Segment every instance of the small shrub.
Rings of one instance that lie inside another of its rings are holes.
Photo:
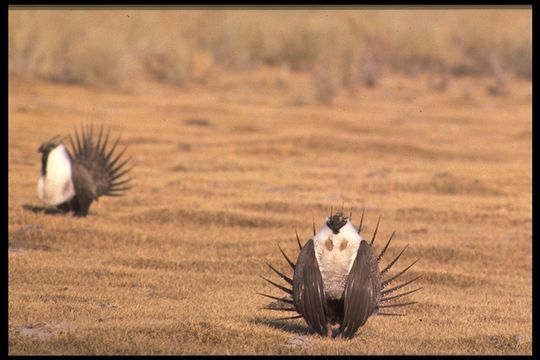
[[[330,104],[338,93],[341,84],[340,71],[339,67],[336,65],[335,61],[328,59],[322,59],[313,72],[313,79],[315,87],[315,92],[317,101],[324,104]]]
[[[82,83],[98,85],[117,85],[127,79],[130,74],[130,59],[127,48],[122,40],[111,37],[106,41],[108,36],[105,30],[92,30],[80,37],[76,37],[66,36],[57,51],[55,55],[57,67],[51,76],[55,80],[74,83]]]
[[[190,78],[192,62],[191,61],[191,52],[184,42],[179,41],[172,46],[163,50],[159,50],[148,55],[145,62],[146,70],[159,81],[166,83],[181,85],[185,84]]]

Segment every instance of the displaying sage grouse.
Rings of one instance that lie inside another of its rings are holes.
[[[71,150],[70,152],[62,142],[66,137],[57,136],[42,144],[38,150],[42,155],[41,175],[38,181],[37,193],[40,199],[47,204],[54,206],[65,212],[73,211],[75,216],[86,216],[92,202],[102,196],[122,196],[130,187],[131,177],[127,177],[131,168],[125,168],[129,161],[123,157],[126,147],[116,153],[119,137],[111,146],[107,146],[109,139],[109,131],[104,132],[102,126],[95,140],[92,126],[87,126],[82,128],[80,132],[69,136]]]
[[[422,288],[418,288],[395,295],[396,291],[416,281],[420,276],[391,288],[387,287],[414,265],[418,260],[396,274],[386,279],[383,278],[405,251],[406,247],[383,269],[379,269],[379,263],[386,251],[395,233],[393,232],[380,254],[376,255],[373,246],[378,228],[379,221],[369,244],[360,234],[362,228],[363,212],[358,231],[350,222],[350,216],[345,218],[341,212],[327,218],[323,226],[317,234],[313,223],[313,237],[302,246],[297,233],[297,240],[300,250],[296,263],[290,260],[282,249],[278,246],[283,256],[294,272],[292,279],[268,264],[270,268],[289,284],[292,288],[285,287],[263,277],[262,278],[286,293],[286,297],[278,297],[265,294],[259,294],[278,301],[263,309],[295,312],[299,315],[280,319],[285,320],[303,318],[312,330],[323,336],[331,335],[336,337],[351,338],[371,315],[404,315],[389,309],[413,304],[414,302],[393,303],[392,300],[411,294]]]

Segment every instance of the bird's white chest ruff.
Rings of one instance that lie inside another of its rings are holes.
[[[71,176],[71,163],[64,145],[59,145],[49,153],[47,160],[46,174],[39,177],[37,190],[39,199],[49,205],[58,205],[71,199],[75,194],[75,192]]]
[[[315,256],[318,262],[323,281],[324,289],[326,297],[337,299],[341,298],[344,290],[348,275],[355,259],[361,241],[364,241],[349,220],[340,230],[338,234],[334,234],[330,228],[325,225],[314,237]]]

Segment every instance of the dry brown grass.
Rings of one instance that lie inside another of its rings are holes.
[[[337,9],[250,10],[174,9],[162,10],[108,9],[32,10],[13,7],[9,12],[9,71],[14,75],[52,79],[64,82],[111,86],[125,85],[142,73],[163,82],[182,85],[192,81],[205,81],[215,75],[214,68],[252,70],[264,65],[287,65],[293,70],[311,74],[316,99],[323,103],[331,103],[341,89],[376,84],[388,71],[412,74],[430,72],[443,75],[484,74],[497,77],[501,74],[531,79],[532,69],[532,13],[530,8],[440,9]]]
[[[314,103],[290,104],[299,87],[279,87],[274,81],[280,69],[261,69],[254,73],[225,73],[205,85],[192,84],[182,88],[142,81],[134,84],[132,92],[126,92],[11,79],[9,91],[9,354],[480,354],[531,354],[532,333],[531,236],[531,82],[512,80],[505,96],[494,97],[486,93],[487,78],[462,78],[451,84],[444,95],[429,90],[427,77],[412,79],[397,76],[384,78],[377,88],[359,93],[340,93],[331,107]],[[299,320],[283,324],[272,319],[279,315],[260,310],[268,301],[254,294],[259,291],[277,294],[255,274],[269,274],[265,260],[286,268],[275,244],[281,244],[289,254],[296,255],[295,228],[305,241],[310,235],[312,216],[319,227],[331,207],[354,207],[353,219],[357,222],[362,208],[367,208],[366,235],[371,235],[378,216],[382,215],[378,248],[392,230],[398,231],[390,256],[409,243],[401,266],[418,257],[422,258],[408,276],[424,275],[420,282],[424,290],[414,295],[419,304],[409,308],[404,318],[372,317],[352,341],[325,339],[307,333],[307,326]],[[116,134],[121,133],[135,164],[136,188],[123,198],[104,198],[92,206],[88,218],[53,215],[28,210],[41,205],[35,193],[40,161],[37,146],[44,140],[87,122],[108,124]],[[293,73],[289,84],[309,87],[309,79]],[[287,347],[304,336],[308,346]]]

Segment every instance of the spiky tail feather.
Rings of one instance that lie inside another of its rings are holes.
[[[381,296],[379,300],[379,303],[376,308],[377,315],[393,315],[398,316],[403,314],[379,312],[379,309],[386,308],[408,306],[416,303],[417,302],[397,303],[388,303],[382,304],[382,303],[409,295],[422,289],[421,287],[417,288],[416,289],[395,295],[389,296],[391,294],[395,291],[400,289],[418,280],[421,276],[416,277],[393,288],[384,290],[390,283],[398,279],[415,264],[420,260],[416,258],[416,260],[400,272],[381,282]],[[398,260],[407,248],[407,244],[401,251],[380,273],[381,277],[387,273]],[[380,253],[377,257],[377,262],[380,262],[395,234],[393,231],[387,242]],[[369,246],[373,246],[378,228],[379,228],[380,216]],[[361,229],[361,224],[359,228],[359,234]]]
[[[407,306],[415,304],[417,302],[395,303],[391,303],[391,301],[414,293],[422,289],[421,287],[395,295],[392,293],[418,280],[422,276],[418,276],[393,288],[382,290],[388,285],[399,278],[416,263],[418,259],[397,274],[382,282],[381,291],[381,296],[376,311],[377,315],[388,316],[404,316],[405,314],[398,313],[380,312],[379,309]],[[278,284],[261,276],[266,281],[287,294],[285,297],[278,297],[260,293],[256,293],[258,294],[278,301],[263,309],[267,310],[275,310],[288,312],[295,311],[294,302],[288,297],[292,296],[292,290],[284,286]],[[401,256],[407,247],[407,246],[381,271],[381,277],[394,265]],[[377,258],[377,263],[381,260],[394,236],[396,232],[393,232]],[[285,253],[282,248],[278,245],[279,250],[292,270],[294,271],[296,265]],[[291,285],[292,279],[277,270],[269,264],[267,264],[277,275]],[[379,226],[380,216],[369,246],[373,246]],[[302,318],[302,315],[279,318],[276,320],[288,320]],[[363,209],[358,232],[360,234],[363,222],[365,209]],[[303,249],[297,232],[296,239],[300,250]],[[313,221],[313,229],[315,232],[315,225]]]
[[[132,187],[131,183],[133,179],[128,175],[133,167],[125,167],[131,159],[123,157],[127,147],[115,153],[120,139],[119,136],[110,147],[108,145],[110,129],[104,133],[104,129],[102,125],[97,136],[97,141],[94,141],[94,136],[93,125],[87,125],[85,128],[84,125],[78,133],[75,129],[74,135],[70,135],[69,138],[72,150],[70,155],[75,162],[77,162],[86,168],[96,185],[96,196],[121,196]]]

